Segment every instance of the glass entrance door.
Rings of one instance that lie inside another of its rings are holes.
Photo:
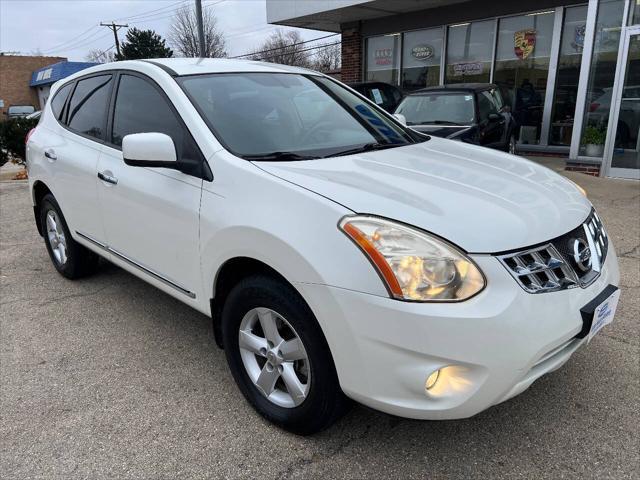
[[[608,176],[640,179],[640,28],[635,27],[627,30],[623,54],[623,64],[619,67],[618,80],[614,87],[613,98],[615,98],[611,128],[613,133],[610,137],[607,155],[607,163],[608,167],[604,173]]]

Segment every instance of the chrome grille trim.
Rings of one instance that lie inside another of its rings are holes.
[[[515,253],[499,256],[498,258],[525,291],[532,293],[542,293],[561,290],[578,286],[578,280],[572,268],[563,260],[561,255],[553,245],[549,244]]]
[[[608,248],[608,238],[602,222],[593,208],[591,213],[583,223],[575,229],[540,246],[529,248],[519,251],[496,256],[524,290],[530,293],[544,293],[578,287],[586,288],[598,278],[605,260]]]

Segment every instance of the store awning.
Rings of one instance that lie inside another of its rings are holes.
[[[33,72],[32,75],[30,85],[32,87],[51,84],[61,79],[71,75],[81,70],[82,70],[98,64],[91,62],[74,62],[62,61],[39,69]]]
[[[464,2],[469,0],[331,0],[295,1],[267,0],[267,23],[334,32],[340,32],[340,25],[346,23],[377,18],[433,8]]]

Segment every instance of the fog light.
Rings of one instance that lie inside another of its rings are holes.
[[[433,388],[436,384],[439,378],[440,374],[440,369],[438,369],[431,373],[428,377],[425,383],[425,388],[427,391]]]

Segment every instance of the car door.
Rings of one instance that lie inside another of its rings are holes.
[[[502,148],[504,145],[504,139],[506,136],[506,121],[504,117],[501,113],[490,90],[484,90],[477,93],[479,124],[478,122],[480,144],[487,147],[494,148]]]
[[[51,182],[54,194],[59,201],[69,227],[75,235],[87,237],[99,243],[104,243],[104,231],[101,219],[97,193],[96,173],[106,129],[108,104],[113,84],[113,75],[104,73],[80,79],[74,84],[63,86],[60,91],[61,96],[65,93],[63,89],[73,90],[59,115],[59,123],[46,131],[43,142],[43,152],[52,178]],[[59,104],[52,103],[52,107],[59,108]]]
[[[124,136],[135,133],[157,132],[169,135],[174,142],[179,163],[198,161],[204,161],[195,142],[168,98],[152,80],[132,72],[119,74],[110,116],[108,144],[104,146],[98,169],[98,191],[108,247],[115,259],[126,263],[134,271],[149,280],[156,281],[158,286],[186,301],[199,295],[200,276],[199,249],[199,215],[202,179],[173,169],[128,166],[124,163],[121,147]]]

